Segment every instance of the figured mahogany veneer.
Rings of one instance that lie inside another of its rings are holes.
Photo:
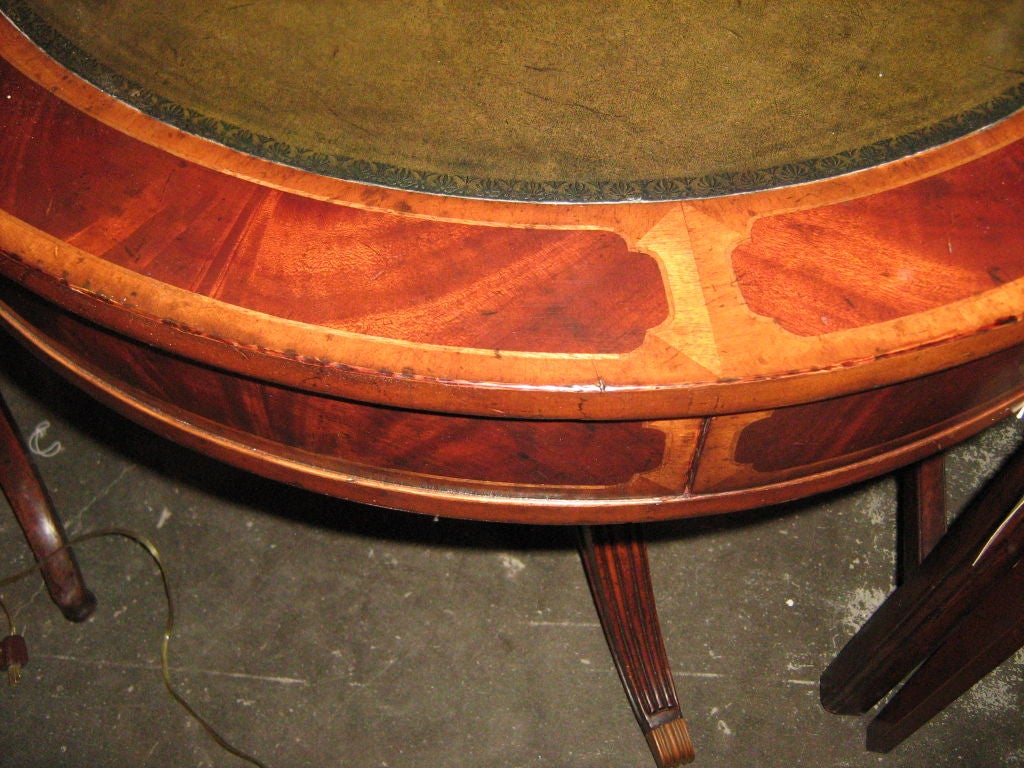
[[[0,153],[0,167],[19,168],[19,179],[0,190],[0,207],[15,218],[79,249],[168,286],[274,316],[358,334],[426,344],[529,352],[622,353],[641,345],[645,332],[666,319],[667,305],[657,264],[651,257],[629,251],[623,239],[611,232],[500,227],[483,228],[462,223],[401,216],[321,201],[249,182],[158,152],[58,100],[39,101],[21,97],[30,86],[10,65],[0,62],[0,75],[13,94]],[[38,195],[40,187],[55,191],[53,195]]]
[[[848,176],[745,195],[655,203],[533,204],[428,196],[329,178],[247,156],[156,122],[77,79],[0,20],[0,324],[92,394],[157,432],[254,472],[336,496],[420,512],[512,522],[597,525],[729,512],[811,495],[922,460],[994,422],[1024,395],[1024,113],[937,148]],[[660,638],[643,545],[629,526],[582,532],[581,549],[599,613],[635,712],[660,766],[676,765],[693,757]],[[934,539],[929,521],[922,521],[915,553]]]
[[[965,299],[1024,276],[1024,230],[1018,225],[1024,213],[1024,144],[1017,142],[965,165],[888,191],[840,203],[761,219],[753,226],[749,241],[738,247],[732,256],[743,295],[752,311],[777,319],[786,330],[803,335],[817,335],[889,321]],[[796,292],[800,302],[786,301]]]
[[[108,332],[51,306],[8,282],[0,280],[0,319],[47,357],[112,406],[173,437],[236,464],[319,491],[429,513],[442,507],[448,515],[512,521],[573,524],[649,520],[750,508],[752,498],[763,504],[804,495],[819,485],[852,482],[878,473],[882,467],[930,455],[1000,415],[1015,397],[1024,367],[1023,345],[938,373],[881,389],[814,403],[740,415],[651,421],[578,421],[481,418],[405,410],[339,399],[220,371]],[[843,430],[822,430],[821,425],[834,419]],[[929,408],[905,408],[905,404],[925,401]]]
[[[1019,117],[943,148],[855,176],[748,196],[653,205],[547,206],[433,198],[366,187],[283,168],[220,148],[147,119],[78,82],[5,27],[8,61],[1,66],[5,139],[0,156],[0,273],[47,301],[40,303],[5,283],[4,322],[120,407],[166,433],[256,470],[331,493],[427,512],[534,522],[596,523],[713,513],[780,501],[867,477],[932,453],[1002,414],[1020,390],[1023,292],[1015,214],[1024,188]]]

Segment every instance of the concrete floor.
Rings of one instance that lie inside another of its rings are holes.
[[[613,670],[570,537],[565,530],[462,523],[387,512],[321,498],[240,473],[155,438],[73,392],[4,339],[0,383],[26,436],[44,420],[51,424],[40,448],[59,441],[60,452],[36,460],[71,533],[122,525],[154,539],[167,563],[177,603],[179,627],[170,653],[174,680],[192,704],[232,741],[274,768],[334,766],[411,768],[652,765]],[[863,751],[864,719],[827,715],[817,703],[817,677],[828,660],[889,590],[893,568],[894,508],[892,481],[883,480],[824,498],[738,519],[651,526],[651,559],[664,632],[681,699],[698,749],[698,765],[708,768],[747,766],[900,766],[1024,766],[1024,660],[1019,654],[890,756]],[[0,687],[0,768],[243,765],[225,753],[168,697],[159,678],[159,645],[165,610],[157,572],[141,548],[125,540],[101,539],[79,546],[79,560],[101,605],[83,626],[64,622],[34,577],[7,587],[3,596],[29,643],[31,659],[19,688]],[[958,505],[1023,435],[1018,422],[1007,420],[956,452],[951,462],[950,499]],[[29,562],[20,532],[0,499],[0,575],[13,572]]]

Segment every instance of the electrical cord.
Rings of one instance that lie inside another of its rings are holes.
[[[0,609],[4,614],[6,618],[8,626],[8,634],[13,635],[17,634],[16,628],[11,614],[4,603],[2,595],[0,595]]]
[[[257,768],[268,768],[265,764],[231,744],[189,704],[173,685],[170,674],[169,651],[175,623],[174,603],[166,569],[158,550],[151,540],[130,530],[118,528],[106,528],[95,530],[72,538],[64,545],[33,565],[0,580],[0,589],[35,573],[47,559],[72,546],[102,537],[120,537],[130,540],[143,548],[157,566],[166,600],[167,614],[161,645],[161,672],[165,688],[178,705],[201,726],[219,747],[243,761]],[[0,598],[0,608],[6,616],[9,628],[8,638],[18,637],[11,614]]]

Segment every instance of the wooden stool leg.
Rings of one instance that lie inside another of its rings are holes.
[[[602,626],[621,680],[641,729],[660,768],[669,768],[691,762],[695,756],[686,724],[681,715],[658,620],[648,565],[646,546],[636,525],[580,527],[579,542],[581,557]]]
[[[7,405],[0,396],[0,485],[22,529],[36,560],[41,562],[40,569],[51,597],[67,618],[73,621],[82,621],[89,617],[95,608],[96,599],[85,586],[73,554],[66,546],[66,537],[59,519],[53,511],[52,504],[19,436]]]
[[[1024,490],[1024,450],[1018,450],[975,500],[964,510],[928,557],[882,605],[845,646],[821,676],[821,701],[826,710],[840,714],[863,714],[934,651],[958,622],[973,610],[978,600],[1016,564],[1016,547],[1024,547],[1024,509],[1018,503]]]
[[[937,650],[919,667],[905,684],[886,704],[867,728],[867,749],[878,752],[889,752],[1024,645],[1024,563],[1018,563],[1004,581],[1000,581],[997,590],[990,592],[977,608],[963,620]]]
[[[946,527],[945,483],[944,456],[939,454],[915,464],[903,470],[897,475],[898,491],[898,521],[897,582],[902,584],[920,564],[945,533]]]

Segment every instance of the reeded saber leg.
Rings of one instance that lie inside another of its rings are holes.
[[[612,525],[579,528],[579,546],[582,560],[606,639],[620,677],[639,725],[660,768],[669,768],[692,762],[694,752],[686,724],[681,715],[658,619],[649,571],[646,546],[636,525]]]

